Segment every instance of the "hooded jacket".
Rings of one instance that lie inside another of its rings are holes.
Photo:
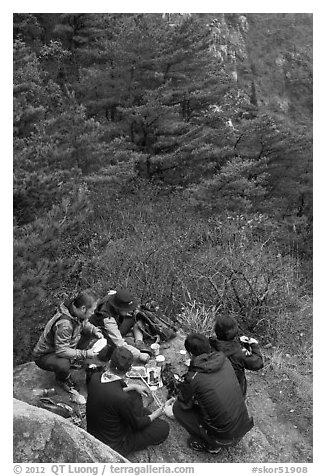
[[[215,337],[211,337],[210,340],[211,347],[215,350],[223,352],[230,361],[240,384],[243,394],[246,395],[247,389],[247,383],[245,373],[245,369],[257,371],[263,368],[263,359],[258,345],[254,343],[250,345],[251,350],[251,354],[247,353],[245,348],[243,348],[239,342],[233,340],[229,341],[220,340]]]
[[[87,357],[87,350],[75,349],[80,339],[82,331],[92,334],[98,333],[98,329],[94,325],[87,321],[80,321],[77,317],[70,314],[69,309],[71,303],[70,301],[61,304],[56,314],[49,320],[32,353],[34,360],[36,360],[44,354],[54,353],[59,357],[71,359],[83,359]]]
[[[203,427],[213,432],[215,436],[222,440],[231,440],[236,438],[240,438],[252,428],[253,424],[253,420],[249,417],[241,389],[234,371],[231,364],[222,352],[213,352],[209,354],[205,353],[193,358],[188,371],[180,388],[181,394],[179,398],[188,408],[198,405],[201,416]]]

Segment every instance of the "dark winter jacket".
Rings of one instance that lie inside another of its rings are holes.
[[[136,416],[128,393],[122,390],[126,385],[122,379],[118,378],[106,383],[101,383],[101,372],[96,372],[90,376],[87,387],[88,395],[86,409],[87,427],[87,431],[102,442],[108,445],[113,449],[123,455],[127,454],[129,450],[133,445],[132,441],[135,439],[135,432],[149,425],[151,421],[148,415],[140,416]]]
[[[181,394],[178,398],[189,408],[195,405],[199,407],[202,419],[202,425],[206,428],[212,430],[219,440],[230,440],[243,437],[252,427],[254,422],[249,416],[241,390],[234,371],[229,361],[222,352],[214,352],[207,354],[202,354],[192,359],[189,369],[180,388]]]
[[[223,352],[229,359],[233,367],[241,387],[244,396],[246,395],[247,389],[247,383],[245,373],[245,369],[255,371],[260,370],[263,366],[263,360],[258,344],[251,344],[251,354],[247,353],[245,348],[241,346],[241,344],[235,340],[229,341],[220,340],[215,337],[210,337],[210,342],[212,349]]]

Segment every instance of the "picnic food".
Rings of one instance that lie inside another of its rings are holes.
[[[147,377],[147,371],[145,367],[143,366],[132,366],[132,367],[126,374],[127,377],[132,378]]]

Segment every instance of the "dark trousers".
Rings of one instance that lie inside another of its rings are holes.
[[[119,330],[122,336],[124,336],[131,330],[135,323],[135,320],[133,316],[125,316],[119,326]]]
[[[132,437],[125,441],[123,455],[125,456],[134,451],[142,450],[152,445],[158,445],[167,439],[169,432],[169,424],[165,421],[159,418],[157,418],[146,427],[133,433]],[[151,413],[146,409],[144,408],[141,395],[135,391],[129,392],[129,396],[132,401],[135,415],[140,416]]]
[[[43,355],[35,360],[36,365],[41,369],[54,372],[58,380],[65,380],[69,376],[70,372],[70,366],[71,364],[69,359],[65,358],[57,357],[55,353],[51,353]]]
[[[225,447],[234,445],[240,441],[240,438],[236,438],[231,440],[223,440],[219,438],[211,431],[207,429],[203,423],[202,417],[199,408],[195,406],[190,409],[185,409],[182,403],[177,400],[173,406],[173,413],[175,417],[178,421],[188,432],[192,436],[196,439],[210,445]]]
[[[69,358],[58,357],[54,352],[47,354],[41,356],[35,360],[36,365],[41,369],[54,372],[58,380],[64,380],[68,377],[70,373],[71,362]],[[78,343],[77,348],[81,349],[85,349],[89,348],[97,341],[97,337],[91,337],[88,335],[82,335],[82,336]]]

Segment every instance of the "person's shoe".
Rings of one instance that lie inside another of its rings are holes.
[[[86,405],[86,400],[84,396],[77,391],[77,390],[74,389],[69,392],[70,394],[70,400],[74,403],[78,404],[79,405]]]
[[[195,451],[202,452],[207,452],[211,454],[217,454],[221,451],[221,447],[220,447],[213,445],[207,445],[204,441],[200,441],[192,437],[189,437],[187,443],[188,443],[188,447]]]
[[[196,451],[203,452],[207,451],[208,448],[206,444],[202,441],[200,441],[192,437],[189,437],[187,441],[188,447],[193,450]]]
[[[73,409],[69,406],[63,403],[57,403],[52,400],[49,398],[41,398],[39,399],[40,405],[41,407],[64,418],[69,418],[73,413]]]
[[[222,448],[219,446],[211,445],[213,446],[209,445],[206,450],[208,453],[213,454],[218,454],[221,450]]]
[[[72,392],[70,391],[78,391],[79,389],[78,385],[74,381],[71,377],[70,375],[64,380],[62,380],[56,379],[57,384],[66,391],[70,393]]]

